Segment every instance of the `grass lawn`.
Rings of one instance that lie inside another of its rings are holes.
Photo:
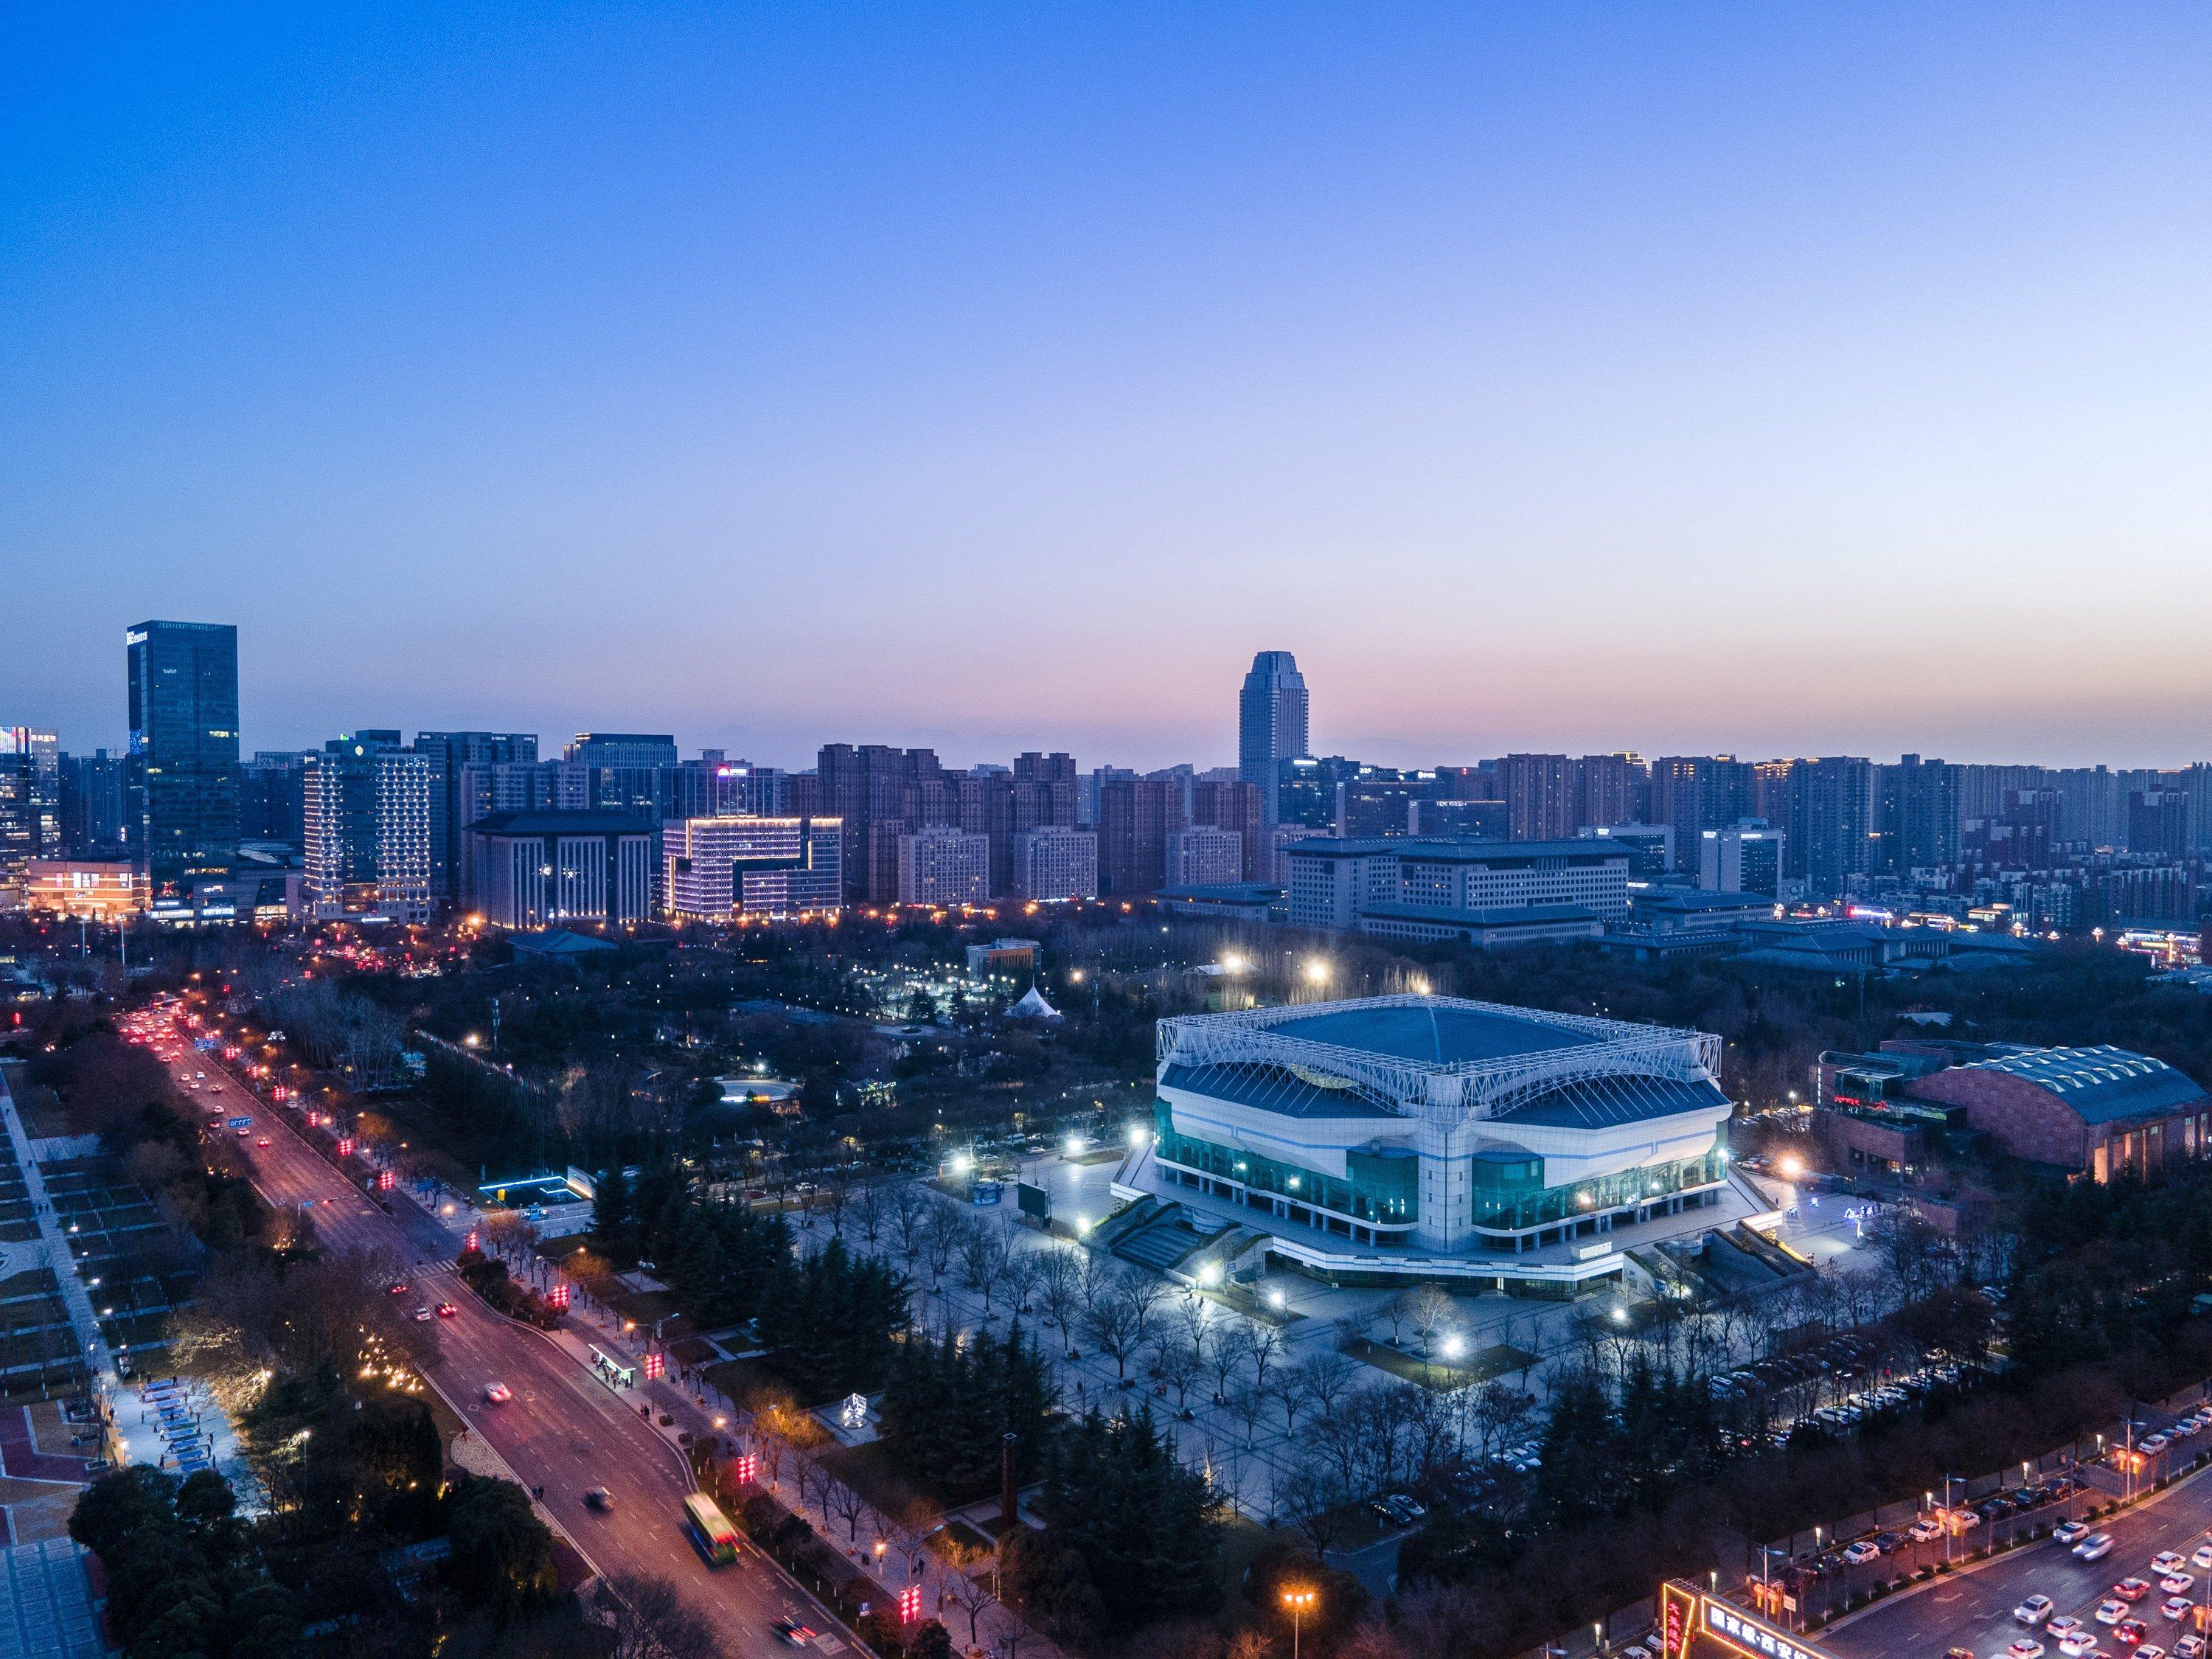
[[[1345,1351],[1352,1358],[1401,1377],[1434,1389],[1449,1389],[1485,1381],[1534,1365],[1536,1358],[1509,1345],[1498,1345],[1480,1350],[1466,1363],[1455,1365],[1424,1359],[1363,1339],[1348,1346]]]

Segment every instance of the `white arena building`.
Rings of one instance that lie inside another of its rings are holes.
[[[1155,1135],[1115,1183],[1116,1197],[1182,1207],[1183,1222],[1203,1231],[1228,1224],[1264,1234],[1272,1262],[1341,1284],[1462,1279],[1474,1286],[1565,1295],[1620,1278],[1627,1238],[1677,1234],[1738,1219],[1740,1212],[1688,1217],[1721,1206],[1729,1188],[1721,1130],[1732,1106],[1717,1081],[1721,1040],[1709,1034],[1436,997],[1398,996],[1164,1019],[1158,1024]]]

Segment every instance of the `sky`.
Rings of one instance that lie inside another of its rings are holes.
[[[1255,650],[1294,650],[1311,690],[1313,746],[1387,763],[1461,763],[1513,750],[1893,755],[2142,766],[2212,759],[2212,12],[2203,5],[1040,4],[99,5],[18,9],[0,62],[0,722],[55,726],[72,750],[122,740],[125,626],[150,617],[237,623],[247,748],[302,747],[355,726],[649,730],[792,766],[827,739],[932,744],[951,763],[1065,747],[1085,766],[1233,759],[1236,689]]]

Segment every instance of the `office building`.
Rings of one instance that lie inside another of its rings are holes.
[[[1267,1235],[1266,1261],[1340,1284],[1430,1279],[1564,1295],[1620,1280],[1624,1261],[1608,1237],[1616,1229],[1721,1203],[1726,1174],[1720,1132],[1732,1109],[1717,1081],[1721,1042],[1710,1034],[1432,997],[1401,996],[1176,1018],[1160,1022],[1152,1153],[1133,1174],[1166,1205]]]
[[[835,913],[843,902],[845,890],[841,864],[843,826],[835,816],[762,817],[720,815],[671,822],[663,830],[663,902],[670,914],[680,919],[726,921],[740,917],[773,919]]]
[[[432,919],[430,771],[427,759],[402,747],[397,730],[363,730],[333,739],[311,757],[303,778],[305,889],[311,914],[323,919],[359,916],[411,924]]]
[[[305,779],[309,754],[292,751],[258,751],[241,767],[240,794],[240,834],[241,842],[283,842],[297,850],[303,846],[305,836]]]
[[[443,905],[458,902],[465,882],[465,837],[469,825],[495,810],[526,810],[537,802],[497,806],[471,800],[465,775],[470,767],[534,764],[538,759],[538,734],[475,731],[417,732],[412,748],[425,758],[430,772],[432,861],[431,884],[434,896]]]
[[[1184,826],[1180,791],[1172,781],[1139,779],[1111,781],[1101,786],[1098,831],[1103,892],[1110,896],[1127,899],[1155,892],[1166,884],[1167,836]]]
[[[888,906],[898,902],[898,840],[903,834],[922,828],[958,825],[958,779],[949,775],[933,750],[830,744],[821,746],[814,780],[793,779],[793,811],[836,817],[842,826],[842,864],[848,902]]]
[[[1646,884],[1665,879],[1674,869],[1673,826],[1666,823],[1626,823],[1593,827],[1583,832],[1587,837],[1607,841],[1626,850],[1630,855],[1629,880]]]
[[[58,858],[64,848],[61,803],[62,757],[57,736],[52,731],[21,726],[0,728],[0,756],[15,755],[28,758],[28,808],[36,857]]]
[[[1413,835],[1419,805],[1434,799],[1437,783],[1434,773],[1363,767],[1358,776],[1338,782],[1334,831],[1340,836],[1363,839]]]
[[[1097,898],[1099,890],[1097,838],[1096,832],[1063,825],[1048,825],[1018,832],[1014,838],[1014,895],[1030,901],[1053,902]]]
[[[671,734],[580,732],[563,746],[562,760],[591,767],[620,767],[642,769],[677,766],[678,759],[676,740]],[[533,735],[530,739],[533,757],[536,740]]]
[[[707,813],[684,816],[740,816],[771,817],[787,815],[790,806],[790,775],[784,769],[755,765],[743,761],[720,763],[714,767],[714,787],[710,809]]]
[[[1272,869],[1272,850],[1264,818],[1262,792],[1257,785],[1233,779],[1216,778],[1196,781],[1190,793],[1190,824],[1234,832],[1242,842],[1242,866],[1237,880],[1254,880]]]
[[[1244,878],[1244,843],[1243,836],[1231,830],[1195,826],[1168,832],[1165,855],[1165,884],[1172,889],[1238,884]]]
[[[1423,799],[1413,803],[1413,832],[1417,837],[1503,840],[1509,838],[1508,805],[1503,799]]]
[[[1363,841],[1310,839],[1289,844],[1288,920],[1293,927],[1358,932],[1419,942],[1458,938],[1475,945],[1591,939],[1628,915],[1628,850],[1597,837],[1548,842],[1481,842],[1403,838]]]
[[[64,755],[61,769],[61,811],[64,853],[71,858],[101,861],[127,853],[125,759],[103,748],[88,756]]]
[[[198,877],[226,873],[234,860],[239,836],[240,711],[236,629],[231,625],[149,620],[126,629],[129,742],[129,823],[134,856],[148,868],[155,895],[174,892]]]
[[[1698,887],[1711,892],[1779,897],[1783,877],[1784,836],[1761,820],[1750,818],[1733,826],[1701,832]]]
[[[471,823],[464,834],[462,899],[468,913],[495,927],[518,931],[580,924],[622,925],[648,921],[653,914],[654,825],[643,820],[595,811],[529,811],[496,813]]]
[[[948,827],[931,827],[902,835],[898,839],[898,901],[901,904],[939,907],[981,906],[990,896],[989,841],[985,836]]]
[[[1281,651],[1258,652],[1240,692],[1238,765],[1240,779],[1261,789],[1263,821],[1270,827],[1279,821],[1277,794],[1282,763],[1309,754],[1309,713],[1307,688],[1291,653]]]
[[[38,818],[34,796],[33,759],[25,752],[0,753],[0,911],[21,908],[28,866],[38,851]]]

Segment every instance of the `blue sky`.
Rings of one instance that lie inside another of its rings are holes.
[[[1462,760],[1513,749],[1861,752],[2154,764],[2212,757],[2211,500],[2212,14],[2200,7],[451,5],[72,9],[17,20],[0,65],[0,555],[15,623],[0,653],[0,720],[57,724],[73,748],[120,738],[123,626],[148,615],[239,623],[249,746],[299,745],[352,726],[649,728],[792,764],[825,738],[933,742],[956,761],[1064,745],[1087,764],[1227,757],[1236,683],[1256,648],[1294,649],[1314,690],[1316,745],[1389,760]]]

